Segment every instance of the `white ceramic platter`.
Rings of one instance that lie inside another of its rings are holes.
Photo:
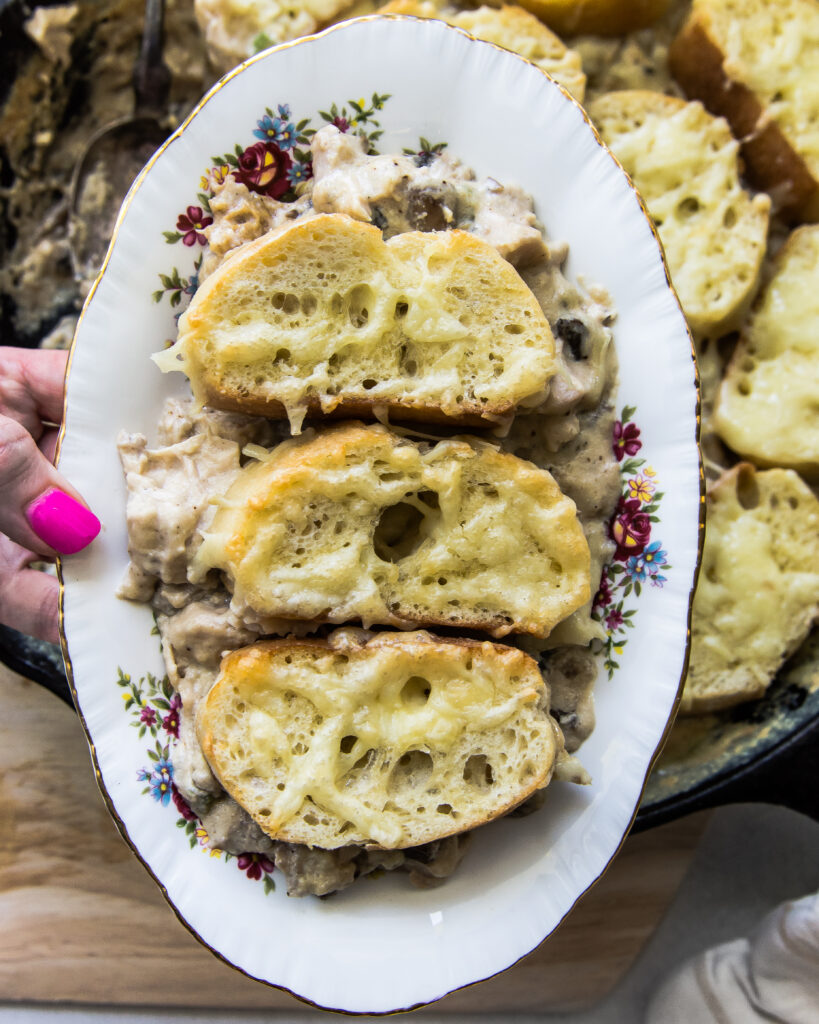
[[[697,437],[698,403],[691,344],[652,230],[629,180],[598,141],[583,112],[553,81],[526,61],[438,22],[370,17],[341,25],[318,36],[266,52],[221,81],[142,173],[126,200],[106,262],[80,321],[72,353],[59,466],[102,519],[104,531],[88,550],[62,563],[64,643],[76,696],[108,803],[123,832],[184,922],[204,943],[242,971],[320,1006],[355,1012],[382,1012],[419,1005],[505,969],[541,943],[603,871],[623,841],[676,702],[686,659],[689,607],[699,553],[701,492]],[[605,286],[619,311],[614,333],[621,367],[623,499],[622,524],[643,537],[643,559],[621,559],[600,612],[611,636],[596,691],[597,728],[580,753],[594,783],[586,788],[553,784],[543,810],[526,818],[499,821],[479,831],[460,869],[440,888],[417,891],[402,874],[361,881],[332,899],[290,899],[263,864],[211,855],[161,787],[171,779],[173,725],[151,680],[164,674],[150,610],[113,596],[126,567],[125,490],[115,442],[122,427],[152,437],[163,399],[187,386],[181,375],[163,376],[148,357],[172,337],[201,250],[195,223],[215,174],[225,173],[221,154],[247,154],[268,116],[272,138],[289,124],[320,128],[335,103],[335,114],[381,135],[375,143],[381,152],[419,149],[419,138],[441,143],[480,175],[520,185],[533,196],[550,238],[569,242],[568,275]],[[139,730],[141,707],[157,710],[153,727]],[[655,559],[646,561],[648,529]]]

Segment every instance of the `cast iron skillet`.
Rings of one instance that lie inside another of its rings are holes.
[[[644,830],[698,810],[732,802],[763,801],[790,807],[819,819],[819,706],[819,630],[781,671],[765,699],[712,715],[678,721],[646,787],[633,830]],[[17,672],[43,686],[73,707],[59,647],[36,641],[0,625],[0,660]],[[15,0],[0,0],[0,104],[34,48],[21,26],[34,5]],[[22,337],[13,330],[9,309],[1,309],[0,338],[19,344],[36,346],[38,338]],[[4,180],[10,171],[0,142],[0,167]],[[7,227],[0,218],[0,243],[9,241]]]

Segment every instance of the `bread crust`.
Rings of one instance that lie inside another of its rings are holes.
[[[658,19],[668,6],[668,0],[579,0],[521,0],[521,6],[533,13],[560,35],[591,34],[614,36],[646,27]]]
[[[385,413],[390,420],[482,428],[507,426],[514,416],[515,407],[513,403],[495,403],[490,410],[486,406],[463,402],[463,414],[456,416],[444,413],[439,406],[401,401],[368,402],[355,399],[341,398],[332,409],[323,408],[317,397],[309,397],[305,402],[305,420],[379,419]],[[221,391],[206,380],[202,385],[200,395],[203,405],[223,411],[258,415],[277,420],[287,419],[288,414],[284,405],[277,400],[251,396],[243,396],[236,392]]]
[[[730,77],[725,68],[724,55],[710,34],[707,18],[694,12],[673,41],[669,50],[669,63],[673,75],[689,97],[698,99],[713,113],[726,118],[740,143],[749,182],[771,195],[776,211],[793,222],[819,221],[819,185],[805,162],[774,121],[766,117],[762,102],[748,86]]]
[[[562,734],[547,712],[548,691],[534,660],[518,649],[481,640],[442,638],[425,632],[368,634],[345,628],[324,639],[279,639],[260,642],[225,655],[219,677],[199,711],[196,727],[203,750],[220,783],[273,839],[331,849],[354,842],[375,849],[403,849],[473,829],[509,812],[549,782],[563,747]],[[469,787],[460,759],[452,771],[448,759],[488,758],[493,762],[495,795],[491,786]],[[434,783],[406,777],[396,789],[391,781],[402,756],[420,753],[436,774]],[[254,737],[265,734],[258,715],[272,715],[276,736],[287,735],[284,746],[254,750]],[[387,733],[381,737],[368,709],[389,715]],[[526,729],[526,742],[504,742],[499,733],[513,729]],[[428,694],[414,692],[408,705],[403,689],[428,682]],[[354,774],[365,745],[372,753],[359,778]],[[304,731],[305,708],[317,721],[317,728]],[[425,738],[421,739],[413,715],[424,714]],[[309,679],[311,665],[320,676],[301,687],[300,679]],[[296,757],[287,751],[298,736]],[[496,710],[505,704],[509,710],[498,719]],[[242,719],[245,713],[254,718],[245,729]]]

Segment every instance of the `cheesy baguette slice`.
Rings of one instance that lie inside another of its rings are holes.
[[[819,499],[793,470],[776,468],[758,472],[749,463],[741,463],[721,476],[708,493],[705,541],[701,571],[693,604],[691,659],[680,708],[682,712],[704,713],[761,697],[786,658],[802,643],[819,615]]]
[[[409,626],[448,625],[486,630],[499,637],[515,630],[546,637],[554,625],[586,602],[590,595],[590,552],[574,506],[549,473],[476,439],[452,438],[433,445],[401,438],[383,427],[352,423],[286,443],[269,452],[258,448],[259,461],[242,469],[225,496],[195,556],[190,577],[200,579],[212,568],[222,569],[233,592],[233,609],[245,619],[271,616],[321,621]]]
[[[153,358],[163,371],[184,370],[199,403],[217,408],[288,419],[295,434],[305,416],[340,414],[373,418],[378,407],[401,417],[479,425],[508,420],[518,405],[540,404],[554,369],[554,337],[540,305],[513,267],[489,244],[463,231],[403,233],[384,242],[379,229],[341,214],[323,214],[273,231],[237,250],[200,288],[180,320],[177,344]]]
[[[712,113],[725,117],[742,145],[742,153],[750,181],[770,194],[776,211],[794,222],[819,221],[819,7],[817,0],[693,0],[689,17],[670,47],[669,64],[676,80],[690,97],[700,99]]]
[[[689,326],[696,338],[715,338],[738,326],[748,309],[755,293],[766,246],[770,201],[766,195],[751,196],[740,184],[739,143],[733,138],[725,120],[711,116],[699,102],[690,102],[644,90],[623,90],[600,95],[589,107],[589,114],[605,142],[623,166],[642,195],[662,242],[674,285]]]
[[[205,754],[220,783],[272,839],[329,849],[356,843],[392,849],[423,844],[482,824],[512,809],[549,782],[563,748],[562,733],[548,712],[548,692],[534,659],[516,649],[485,642],[440,639],[424,632],[379,634],[367,639],[360,631],[340,630],[326,640],[274,640],[232,652],[223,659],[220,674],[198,714],[197,731]]]
[[[772,275],[761,294],[750,319],[744,327],[719,390],[714,420],[717,432],[733,450],[759,465],[789,467],[812,479],[819,478],[819,292],[819,225],[805,225],[791,234],[774,261]]]

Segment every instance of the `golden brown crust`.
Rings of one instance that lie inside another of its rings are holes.
[[[754,186],[770,193],[778,213],[795,222],[819,220],[819,185],[805,162],[774,122],[766,118],[763,106],[750,88],[731,78],[725,70],[723,53],[709,35],[707,24],[693,13],[672,43],[669,52],[669,63],[674,76],[689,97],[699,99],[713,113],[726,118],[740,143],[748,177]]]
[[[358,419],[370,422],[383,420],[385,413],[390,420],[471,427],[485,429],[507,424],[514,414],[514,404],[510,402],[490,406],[464,402],[462,415],[457,416],[445,414],[438,405],[411,405],[405,402],[368,402],[355,399],[340,399],[333,409],[323,409],[317,398],[309,398],[306,402],[305,421],[331,419]],[[220,392],[209,380],[203,382],[201,398],[206,406],[223,411],[260,415],[276,420],[287,420],[287,412],[282,402],[257,396],[243,396],[235,392]]]
[[[646,27],[656,21],[668,6],[668,0],[569,0],[520,0],[520,5],[534,14],[560,35],[590,34],[614,36]]]

